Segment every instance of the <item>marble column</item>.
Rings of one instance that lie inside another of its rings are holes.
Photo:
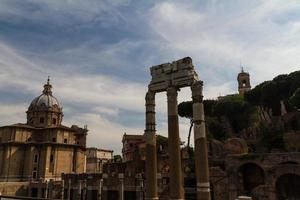
[[[158,200],[157,189],[157,165],[156,144],[156,139],[155,118],[155,93],[151,91],[148,91],[146,95],[146,127],[145,131],[144,136],[146,143],[146,159],[145,163],[146,177],[146,190],[145,199],[148,200]]]
[[[170,179],[169,188],[170,186],[170,191],[169,198],[173,200],[177,200],[184,199],[183,176],[182,177],[181,157],[180,144],[179,129],[178,114],[177,103],[177,88],[173,87],[169,87],[167,90],[168,106],[168,142],[169,154],[169,158],[170,174],[169,172]]]
[[[203,83],[202,81],[196,81],[192,86],[193,109],[194,134],[195,148],[195,167],[196,171],[197,189],[197,200],[210,200],[211,198],[210,192],[209,173],[208,160],[207,145],[205,125],[204,116],[203,97],[202,93]]]

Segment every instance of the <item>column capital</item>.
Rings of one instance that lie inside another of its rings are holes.
[[[168,101],[172,101],[177,100],[178,92],[177,93],[178,89],[176,87],[172,86],[170,87],[168,87],[167,91],[167,95]]]
[[[153,104],[151,105],[155,105],[155,92],[154,92],[150,90],[148,90],[148,92],[146,94],[145,99],[146,101],[146,105]]]
[[[193,102],[199,102],[197,103],[203,102],[203,81],[196,81],[191,87],[192,92],[192,96]]]

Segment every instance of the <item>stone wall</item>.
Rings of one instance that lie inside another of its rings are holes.
[[[27,193],[29,185],[29,183],[27,182],[0,182],[0,192],[2,195],[15,196],[27,196],[28,193]]]

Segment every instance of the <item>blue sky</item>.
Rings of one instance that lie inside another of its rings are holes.
[[[220,1],[216,0],[206,1],[194,1],[102,0],[4,0],[0,2],[0,126],[20,122],[25,122],[26,118],[25,112],[32,99],[41,93],[43,85],[50,74],[54,90],[54,94],[63,106],[64,114],[64,123],[68,125],[77,124],[81,126],[87,124],[89,128],[88,145],[112,149],[120,153],[123,132],[130,134],[142,134],[144,129],[144,98],[150,78],[149,67],[155,65],[179,59],[186,56],[191,56],[198,72],[205,85],[204,94],[206,98],[212,98],[237,91],[236,75],[240,70],[240,62],[250,74],[252,86],[279,74],[299,70],[300,54],[300,2],[296,0],[284,1],[277,0],[267,1],[260,0],[244,1]],[[167,135],[166,94],[157,94],[157,133]],[[181,139],[186,140],[189,122],[180,118]],[[183,89],[178,96],[180,101],[189,100],[191,95],[189,89]]]

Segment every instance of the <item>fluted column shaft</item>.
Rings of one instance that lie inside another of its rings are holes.
[[[177,200],[184,199],[183,178],[182,174],[181,161],[180,143],[179,130],[178,116],[177,101],[177,88],[173,87],[171,87],[167,89],[168,107],[168,139],[169,157],[169,161],[170,171],[169,175],[170,179],[169,185],[170,187],[170,191],[169,198],[173,200]]]
[[[144,135],[146,143],[146,160],[145,164],[146,168],[146,190],[145,199],[148,200],[156,200],[158,199],[157,190],[157,165],[156,144],[156,139],[155,118],[155,93],[151,91],[148,91],[145,98],[146,102],[146,127]]]
[[[194,133],[195,147],[195,167],[196,171],[197,189],[197,200],[211,200],[210,189],[209,176],[208,157],[206,139],[206,135],[204,115],[203,97],[202,93],[203,83],[202,81],[198,81],[192,85],[193,110]]]

